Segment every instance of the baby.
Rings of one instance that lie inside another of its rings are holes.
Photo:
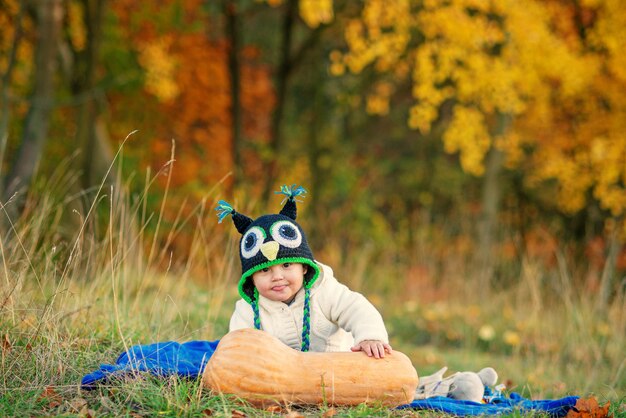
[[[218,201],[219,223],[230,214],[236,228],[242,235],[240,243],[240,253],[242,272],[238,287],[242,299],[237,302],[230,323],[230,331],[245,328],[263,329],[290,347],[304,351],[362,351],[372,357],[381,358],[392,351],[382,317],[375,307],[362,295],[350,289],[336,280],[331,268],[315,260],[300,225],[296,223],[296,197],[304,194],[307,190],[293,186],[282,186],[280,193],[286,195],[286,202],[279,214],[264,215],[254,220],[236,211],[227,202]]]

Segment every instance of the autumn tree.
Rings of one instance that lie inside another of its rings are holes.
[[[7,156],[12,164],[6,176],[5,200],[13,196],[15,192],[26,192],[37,168],[50,148],[63,149],[60,153],[70,154],[77,149],[75,172],[82,175],[75,186],[86,190],[102,178],[108,169],[112,158],[105,125],[98,117],[95,103],[99,88],[96,72],[99,64],[99,42],[105,10],[105,1],[92,1],[49,2],[37,3],[20,2],[20,7],[8,8],[7,13],[12,14],[16,24],[13,34],[14,40],[12,47],[3,45],[3,49],[9,50],[7,65],[3,84],[4,94],[2,118],[3,143],[2,148],[3,161]],[[3,152],[9,135],[11,98],[14,105],[25,100],[25,85],[32,85],[33,94],[28,115],[24,120],[22,139],[17,142],[14,138],[11,146],[17,150],[8,155]],[[60,141],[54,143],[48,141],[50,120],[61,113],[76,115],[76,119],[68,124],[66,133],[75,131],[78,138],[76,144]],[[36,32],[35,65],[28,65],[29,59],[21,50],[31,47],[34,43],[30,37],[23,40],[24,29],[30,28],[30,15],[34,15],[36,24],[30,31]],[[14,219],[19,212],[24,193],[19,193],[14,204],[8,206]],[[10,98],[8,91],[12,87],[14,95]],[[26,82],[31,76],[34,82]],[[77,108],[76,113],[67,110]],[[16,77],[11,77],[17,68]]]
[[[259,178],[262,164],[259,156],[268,140],[271,110],[274,104],[274,94],[268,67],[263,61],[258,47],[242,42],[233,46],[233,33],[239,26],[228,19],[238,19],[241,11],[228,2],[211,3],[207,9],[205,2],[181,2],[172,0],[156,5],[140,5],[133,1],[120,1],[112,4],[114,15],[119,21],[117,28],[139,66],[139,102],[124,94],[111,94],[112,112],[119,117],[114,128],[117,136],[137,128],[142,141],[131,141],[128,146],[128,154],[136,169],[150,168],[152,173],[162,173],[155,178],[158,189],[154,195],[162,197],[164,189],[169,188],[164,216],[165,226],[178,217],[187,218],[217,185],[231,191],[234,180],[232,174],[247,179]],[[193,231],[179,232],[176,245],[185,248]],[[173,142],[175,146],[174,162],[169,163]],[[237,180],[247,186],[260,183]]]
[[[80,186],[84,191],[99,183],[106,174],[112,161],[112,151],[107,127],[101,115],[102,108],[106,106],[100,78],[98,74],[101,67],[101,46],[108,1],[104,0],[76,0],[67,2],[67,27],[64,47],[69,51],[70,56],[66,56],[65,66],[69,74],[69,86],[71,94],[76,102],[76,148],[81,151],[77,159],[77,170],[81,175]],[[113,183],[117,170],[111,170],[108,181]]]
[[[334,55],[334,72],[341,73],[345,67],[357,74],[370,65],[380,72],[392,75],[407,65],[411,68],[411,89],[414,100],[409,112],[408,125],[424,134],[443,123],[445,129],[441,137],[447,152],[457,153],[464,171],[477,176],[484,176],[483,201],[482,254],[490,254],[491,237],[498,206],[498,175],[502,164],[518,168],[522,162],[533,161],[534,170],[525,171],[527,180],[536,179],[540,184],[549,179],[558,179],[561,210],[581,209],[586,190],[593,190],[596,199],[606,208],[621,206],[616,199],[608,196],[619,196],[619,163],[614,170],[601,169],[594,180],[575,175],[593,155],[592,148],[573,147],[582,153],[578,159],[566,159],[576,140],[571,131],[558,140],[555,136],[561,123],[552,116],[563,111],[573,103],[589,103],[585,108],[590,120],[600,121],[605,118],[598,107],[588,101],[591,86],[606,83],[611,61],[610,45],[616,45],[623,34],[618,28],[623,18],[611,0],[568,4],[560,2],[492,2],[469,0],[415,2],[408,0],[389,2],[370,0],[365,2],[361,16],[346,26],[346,53]],[[383,84],[373,85],[368,98],[368,110],[373,113],[387,113],[389,98],[399,83],[393,76]],[[595,48],[605,50],[603,54],[593,53],[573,37],[577,33],[563,28],[568,25],[584,33],[580,19],[598,15],[591,31]],[[606,136],[594,145],[596,154],[611,143],[614,155],[623,155],[624,148]],[[576,134],[589,137],[589,130],[576,124]],[[612,137],[619,136],[619,126],[614,125]],[[559,169],[553,156],[559,156],[563,168]],[[492,256],[482,256],[486,264]],[[563,13],[578,8],[578,12]],[[605,67],[604,74],[597,71]]]
[[[34,11],[36,16],[37,36],[35,52],[34,80],[30,107],[25,120],[21,143],[16,157],[5,181],[3,200],[7,202],[16,192],[25,190],[29,185],[37,165],[41,158],[43,147],[47,138],[50,117],[53,107],[56,67],[57,67],[56,48],[61,29],[63,16],[63,6],[60,0],[37,2]],[[7,207],[10,217],[15,218],[23,201],[21,195],[13,204]]]
[[[276,46],[278,58],[274,64],[274,83],[276,94],[276,104],[273,110],[270,129],[269,154],[265,159],[263,198],[266,205],[284,167],[280,167],[284,157],[284,151],[285,141],[284,137],[285,113],[289,94],[294,74],[304,59],[318,43],[322,32],[333,19],[333,0],[266,0],[269,6],[279,11],[281,15],[278,35],[279,40]],[[304,30],[306,34],[302,40],[298,41],[296,35]]]
[[[601,276],[597,307],[605,307],[616,282],[616,259],[626,240],[626,133],[626,101],[620,92],[626,88],[626,76],[623,53],[619,52],[626,44],[626,14],[617,0],[602,1],[562,2],[547,2],[555,30],[585,61],[583,84],[580,88],[551,96],[544,105],[529,109],[529,116],[520,122],[517,127],[521,138],[533,138],[531,145],[535,150],[527,161],[528,182],[532,187],[548,179],[556,179],[556,200],[560,208],[568,214],[577,214],[594,204],[600,208],[604,224],[596,231],[589,231],[588,235],[605,236],[606,262]]]

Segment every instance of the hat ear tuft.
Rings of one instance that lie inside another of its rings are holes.
[[[231,204],[223,200],[219,200],[218,205],[215,209],[218,213],[218,223],[220,223],[229,215],[231,215],[236,228],[242,235],[247,228],[253,221],[248,217],[235,211]]]
[[[295,220],[297,215],[296,201],[296,197],[300,196],[304,197],[307,192],[302,186],[298,186],[294,185],[290,186],[285,185],[281,186],[281,190],[274,193],[278,194],[282,194],[286,196],[285,198],[286,202],[283,208],[280,212],[280,214],[288,217]]]

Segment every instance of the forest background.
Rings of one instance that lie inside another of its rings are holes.
[[[275,192],[284,183],[302,185],[309,191],[298,214],[317,258],[334,267],[340,279],[365,294],[384,312],[394,344],[410,354],[421,375],[448,364],[455,371],[494,365],[512,387],[540,396],[593,391],[611,399],[625,396],[626,277],[626,11],[619,0],[365,0],[164,0],[157,2],[89,0],[0,0],[0,125],[2,282],[3,351],[31,348],[45,330],[74,342],[89,339],[89,347],[103,343],[98,333],[87,336],[80,329],[94,329],[100,308],[117,312],[102,324],[112,354],[128,342],[219,338],[226,330],[237,278],[236,231],[228,224],[219,225],[212,209],[220,198],[252,217],[281,207]],[[80,368],[71,374],[39,373],[36,380],[77,378]],[[108,360],[100,352],[80,367],[93,367]],[[174,304],[154,307],[163,291]],[[188,292],[204,296],[194,305]],[[88,301],[98,293],[101,306]]]

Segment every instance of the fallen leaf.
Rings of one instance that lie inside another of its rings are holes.
[[[609,417],[608,412],[610,406],[610,402],[607,402],[604,406],[600,406],[596,398],[595,397],[591,397],[587,399],[582,398],[578,399],[574,407],[570,410],[566,416],[566,418],[602,418]]]
[[[207,408],[202,411],[203,416],[213,416],[213,412],[212,410]]]
[[[2,349],[3,351],[10,352],[12,348],[12,345],[9,338],[8,334],[5,333],[3,336],[1,346],[2,344]]]
[[[234,409],[234,410],[231,411],[231,417],[234,418],[243,418],[247,416],[245,413],[239,410]]]
[[[277,405],[271,405],[267,407],[266,406],[265,410],[272,413],[280,414],[282,411],[282,410],[281,406]]]
[[[50,385],[45,387],[41,394],[39,396],[37,400],[47,402],[49,408],[53,408],[58,407],[61,403],[62,398],[55,390],[53,386]]]

